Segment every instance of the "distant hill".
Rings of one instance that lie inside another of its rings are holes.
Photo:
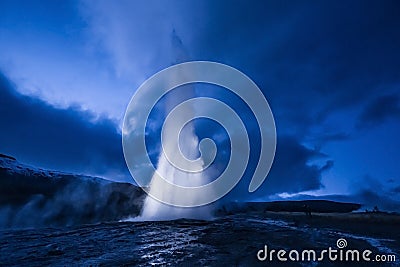
[[[60,226],[111,221],[117,221],[124,218],[138,215],[143,204],[145,194],[140,188],[128,183],[119,183],[93,177],[65,173],[40,169],[24,165],[11,156],[0,154],[0,227],[23,227],[46,226]]]
[[[249,212],[263,212],[267,211],[282,212],[304,212],[333,213],[345,213],[354,211],[360,209],[361,205],[356,203],[352,203],[338,202],[326,200],[303,200],[299,201],[284,201],[262,202],[251,202],[237,203],[235,202],[224,205],[219,211],[219,213],[226,213]]]

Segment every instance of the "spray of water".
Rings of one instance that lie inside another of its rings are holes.
[[[190,117],[195,113],[193,106],[188,105],[176,114],[170,124],[164,124],[163,129],[164,137],[162,141],[163,150],[160,153],[156,173],[160,177],[173,184],[190,187],[194,187],[203,185],[207,183],[207,179],[201,171],[196,173],[186,171],[192,169],[202,170],[204,163],[199,152],[199,141],[193,123],[186,123],[185,118]],[[171,203],[175,199],[183,198],[194,204],[199,196],[192,193],[184,194],[175,192],[173,189],[167,191],[162,185],[161,180],[157,179],[154,175],[150,184],[150,190],[143,207],[141,214],[137,219],[142,220],[170,220],[182,218],[199,219],[208,219],[212,218],[211,211],[211,205],[199,207],[178,207],[169,205],[161,202],[151,197],[155,195],[163,195],[163,199],[169,199]],[[167,96],[165,110],[166,113],[185,100],[195,97],[195,91],[193,86],[186,86],[181,88],[179,96]],[[188,60],[188,53],[181,40],[174,30],[171,36],[171,44],[172,52],[176,60],[176,63]],[[180,168],[171,164],[180,160]],[[179,136],[176,136],[176,129],[182,129]],[[182,155],[190,161],[182,160]],[[198,159],[195,162],[190,160]],[[168,156],[164,152],[168,152]],[[172,81],[175,78],[171,77]]]
[[[193,124],[186,124],[187,129],[181,133],[180,140],[180,150],[169,146],[174,146],[176,143],[171,140],[177,136],[171,136],[174,128],[182,126],[181,122],[178,117],[173,124],[165,125],[165,139],[166,143],[163,145],[167,151],[173,151],[172,155],[167,156],[163,153],[160,154],[157,170],[158,174],[163,177],[168,181],[174,184],[191,187],[200,186],[208,179],[201,173],[192,173],[181,170],[177,168],[170,163],[169,158],[173,162],[180,157],[180,153],[192,159],[198,157],[198,138],[195,134]],[[189,208],[172,206],[160,202],[148,196],[145,201],[141,216],[137,219],[144,220],[170,220],[182,218],[201,219],[210,219],[212,216],[210,206],[194,207]],[[193,193],[185,195],[178,194],[172,190],[165,190],[159,182],[161,180],[153,178],[150,187],[150,195],[157,195],[161,194],[167,199],[173,200],[179,198],[184,198],[190,201],[195,204],[197,196]],[[202,169],[203,160],[199,159],[195,164],[199,164],[198,169]],[[189,166],[183,168],[189,169]],[[154,191],[162,191],[157,193]],[[191,112],[189,109],[187,112]]]

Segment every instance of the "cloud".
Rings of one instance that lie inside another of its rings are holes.
[[[368,103],[360,115],[358,119],[357,128],[365,128],[377,125],[382,123],[387,120],[392,119],[400,119],[400,97],[394,93],[390,95],[385,95],[377,97]]]
[[[397,191],[399,187],[399,183],[388,181],[384,182],[378,178],[367,175],[363,177],[362,182],[355,183],[352,187],[353,191],[350,195],[355,199],[361,203],[364,204],[364,208],[371,209],[376,205],[380,210],[391,211],[400,211],[400,193]]]
[[[15,91],[12,85],[5,76],[0,74],[0,124],[2,129],[0,133],[0,146],[1,152],[15,156],[19,161],[46,168],[106,176],[111,179],[120,180],[129,180],[129,175],[126,169],[121,146],[121,136],[114,122],[106,118],[96,118],[91,112],[81,110],[78,106],[65,109],[56,108],[37,98],[22,95]]]
[[[395,11],[398,3],[390,2],[379,4],[371,2],[355,1],[344,5],[333,2],[314,3],[312,4],[260,2],[250,4],[244,1],[235,1],[234,5],[219,1],[218,3],[208,2],[210,11],[204,19],[209,25],[213,25],[212,30],[199,32],[195,43],[191,46],[195,57],[219,60],[238,68],[254,79],[263,90],[271,105],[281,129],[286,134],[296,133],[305,136],[314,134],[313,127],[318,127],[333,115],[340,111],[348,111],[361,106],[371,97],[378,93],[394,91],[391,87],[399,81],[400,55],[397,50],[400,45],[400,38],[396,31],[400,26],[400,21]],[[339,131],[351,118],[332,126]]]
[[[280,193],[282,192],[293,193],[310,190],[316,190],[322,188],[321,179],[321,174],[333,166],[333,160],[328,160],[321,166],[311,163],[311,161],[325,158],[327,157],[316,150],[310,149],[301,144],[295,137],[287,136],[282,136],[278,138],[278,143],[276,157],[270,173],[267,179],[265,187],[269,188],[274,193]]]
[[[312,190],[316,190],[322,188],[321,177],[322,173],[333,167],[333,160],[325,160],[327,157],[316,150],[310,149],[301,144],[294,136],[278,136],[277,150],[273,164],[267,178],[259,189],[253,193],[247,193],[249,178],[249,174],[242,179],[238,185],[233,191],[229,193],[225,199],[230,200],[234,199],[239,200],[250,200],[269,196],[281,193],[287,193],[292,194]],[[322,165],[315,163],[311,163],[315,160],[322,160]]]
[[[400,205],[400,200],[392,197],[384,192],[378,192],[372,189],[363,189],[365,190],[360,190],[356,195],[355,193],[354,198],[361,202],[365,208],[370,210],[374,208],[376,206],[379,210],[390,211],[400,211],[399,209]]]

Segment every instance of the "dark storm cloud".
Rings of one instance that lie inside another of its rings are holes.
[[[398,1],[375,2],[371,1],[332,2],[314,2],[307,4],[296,2],[264,2],[231,1],[214,3],[206,20],[211,29],[200,33],[199,39],[193,44],[195,57],[213,59],[227,63],[242,70],[260,85],[271,105],[277,120],[278,127],[286,133],[306,136],[310,134],[309,128],[323,122],[334,113],[340,110],[358,107],[378,92],[389,92],[393,90],[392,85],[399,82],[400,56],[398,49],[400,42],[398,13],[400,9]]]
[[[115,123],[105,118],[95,119],[91,112],[83,111],[76,107],[65,109],[56,108],[36,98],[22,95],[16,92],[5,76],[0,75],[0,149],[2,153],[9,153],[21,161],[38,166],[60,170],[102,175],[117,175],[126,174],[126,169],[122,152],[120,133],[117,132]],[[109,177],[114,180],[119,177]]]
[[[291,193],[295,193],[303,191],[320,189],[322,187],[321,180],[321,173],[329,169],[333,166],[333,161],[328,160],[321,166],[312,163],[313,160],[320,160],[326,158],[326,155],[322,154],[316,150],[310,149],[301,144],[296,138],[288,136],[283,136],[278,139],[277,151],[274,162],[269,175],[266,181],[265,186],[268,191],[272,191],[272,193],[280,193],[284,192]]]
[[[376,192],[376,190],[368,189],[360,190],[360,191],[352,197],[356,200],[363,204],[363,206],[367,209],[372,209],[376,206],[379,210],[390,211],[399,211],[400,203],[400,199],[399,201],[398,196],[397,194],[397,199],[392,197],[390,194],[385,194],[388,192]]]
[[[321,176],[323,172],[329,170],[333,165],[333,160],[327,160],[325,155],[316,150],[310,149],[301,144],[294,136],[278,136],[277,150],[271,170],[261,187],[255,192],[251,194],[247,193],[250,179],[249,176],[241,180],[239,185],[225,198],[229,200],[233,199],[240,200],[249,200],[260,197],[265,197],[271,195],[282,193],[296,193],[304,191],[320,189],[323,185],[321,183]],[[314,160],[322,161],[322,167],[321,164],[313,163]]]
[[[396,119],[400,120],[400,96],[393,94],[391,95],[386,95],[377,97],[367,104],[365,108],[359,117],[357,126],[360,128],[365,128],[377,125],[384,122],[389,119]]]
[[[400,211],[400,192],[397,191],[399,187],[399,183],[394,181],[383,181],[377,177],[373,177],[369,175],[364,175],[362,180],[353,184],[352,188],[352,192],[350,195],[353,199],[353,201],[357,201],[363,205],[367,209],[371,209],[377,206],[380,210],[391,211]]]

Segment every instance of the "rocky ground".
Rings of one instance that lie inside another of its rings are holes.
[[[58,228],[48,228],[25,230],[4,230],[0,232],[0,266],[42,266],[46,265],[61,266],[77,265],[82,266],[221,266],[350,266],[399,266],[400,241],[398,228],[387,229],[384,225],[376,225],[381,234],[360,231],[363,225],[359,224],[360,232],[354,233],[345,227],[329,226],[330,219],[326,217],[326,226],[321,226],[322,216],[316,224],[306,221],[298,222],[299,217],[289,219],[288,215],[280,218],[275,214],[248,214],[227,216],[208,221],[181,220],[161,222],[121,222]],[[318,253],[329,247],[337,249],[337,241],[342,237],[347,243],[345,249],[372,250],[372,256],[378,254],[395,255],[397,261],[384,263],[370,262],[351,262],[339,261],[333,262],[326,258],[322,262],[314,261],[295,261],[281,262],[277,259],[262,261],[257,260],[257,252],[267,244],[268,250],[275,249],[295,250],[313,249]],[[389,233],[388,230],[397,232]]]

